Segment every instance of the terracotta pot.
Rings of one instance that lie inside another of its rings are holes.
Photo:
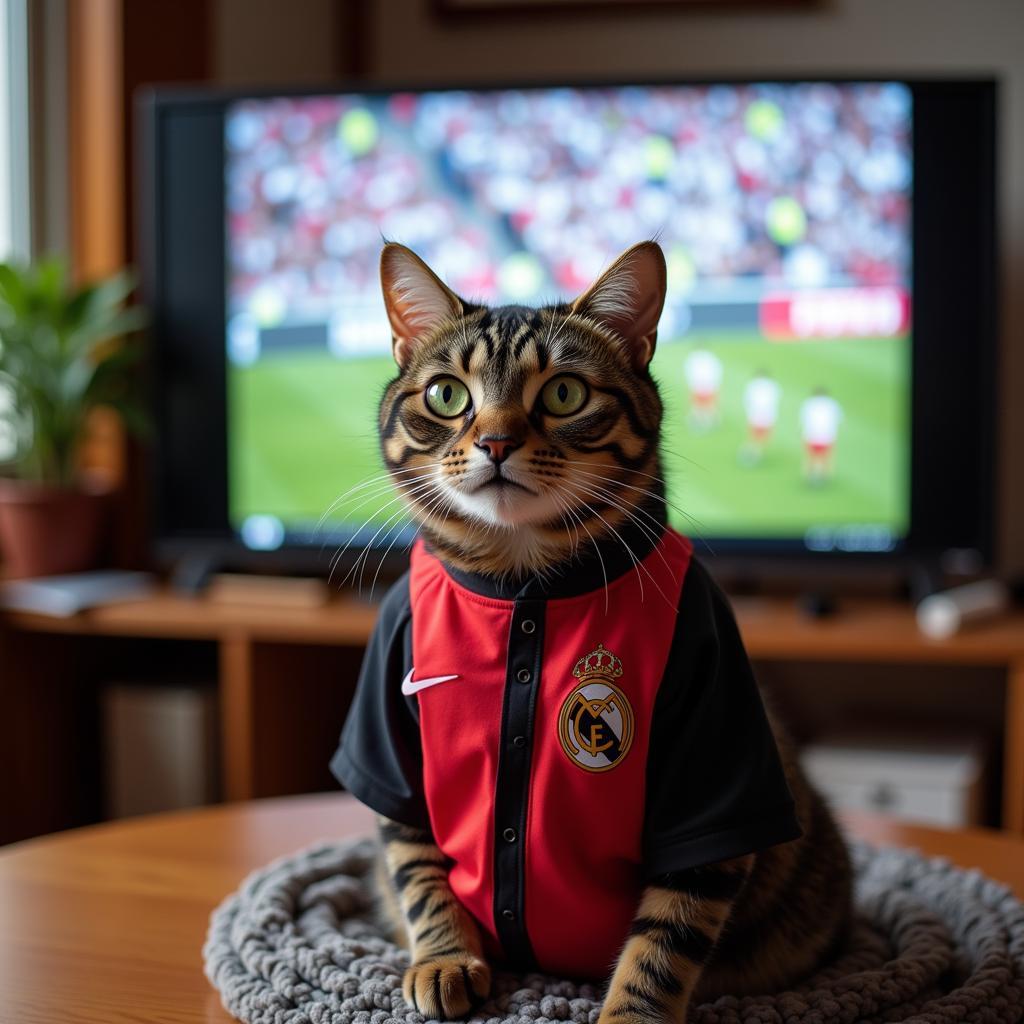
[[[24,481],[0,479],[0,552],[3,574],[10,577],[51,575],[92,569],[96,563],[107,496],[106,492],[91,492],[78,489],[65,489]]]

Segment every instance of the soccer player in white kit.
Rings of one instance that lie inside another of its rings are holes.
[[[758,370],[745,388],[743,399],[749,434],[747,442],[740,454],[743,461],[752,464],[760,461],[763,457],[766,446],[777,422],[781,391],[780,386],[766,370]]]
[[[688,355],[684,364],[684,371],[690,395],[690,422],[696,429],[707,430],[717,424],[719,392],[723,373],[723,367],[720,359],[708,350],[696,349]]]
[[[843,415],[841,405],[823,388],[818,388],[802,405],[800,414],[802,434],[805,447],[805,477],[810,483],[819,484],[832,475],[834,449]]]

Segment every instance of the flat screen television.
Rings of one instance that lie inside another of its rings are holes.
[[[618,252],[641,239],[657,238],[667,255],[669,291],[652,368],[665,400],[665,471],[675,524],[718,553],[854,559],[935,558],[953,549],[984,563],[992,557],[995,321],[995,84],[987,81],[914,81],[890,78],[567,84],[426,89],[341,87],[318,91],[242,94],[158,91],[141,100],[140,237],[145,293],[153,315],[155,533],[164,554],[277,552],[286,556],[406,546],[413,528],[379,478],[375,416],[380,391],[395,371],[378,277],[382,238],[408,244],[464,297],[491,302],[540,303],[579,295]]]

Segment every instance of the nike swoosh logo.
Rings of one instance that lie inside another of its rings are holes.
[[[460,678],[458,675],[447,675],[434,677],[413,681],[414,670],[410,670],[401,685],[401,692],[405,695],[411,695],[423,689],[448,681]]]

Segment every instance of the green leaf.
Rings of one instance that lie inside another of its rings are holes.
[[[60,376],[60,397],[63,404],[69,406],[82,406],[91,382],[94,378],[97,368],[82,360],[76,360],[65,366]]]
[[[148,423],[133,397],[139,384],[131,370],[140,358],[141,347],[133,338],[146,322],[142,307],[124,305],[134,289],[134,278],[128,271],[81,288],[71,288],[60,260],[49,260],[28,268],[0,264],[0,373],[14,383],[15,408],[11,414],[27,427],[21,470],[52,482],[68,482],[74,467],[74,455],[87,411],[97,404],[109,404],[119,409],[129,429],[144,432]]]
[[[27,300],[27,292],[23,272],[10,264],[0,264],[0,303],[8,307],[15,317],[24,316],[28,309]]]
[[[97,321],[117,310],[134,290],[136,284],[134,275],[126,270],[107,280],[86,285],[68,299],[66,313],[66,324],[69,330],[73,330],[89,323]]]
[[[148,321],[148,315],[142,307],[135,306],[127,309],[111,311],[93,322],[79,328],[70,335],[68,347],[70,351],[76,354],[93,350],[107,341],[132,335],[143,329]]]
[[[64,303],[63,297],[65,282],[65,271],[63,261],[57,258],[51,258],[38,265],[35,277],[35,289],[40,307],[53,310],[59,309]]]

